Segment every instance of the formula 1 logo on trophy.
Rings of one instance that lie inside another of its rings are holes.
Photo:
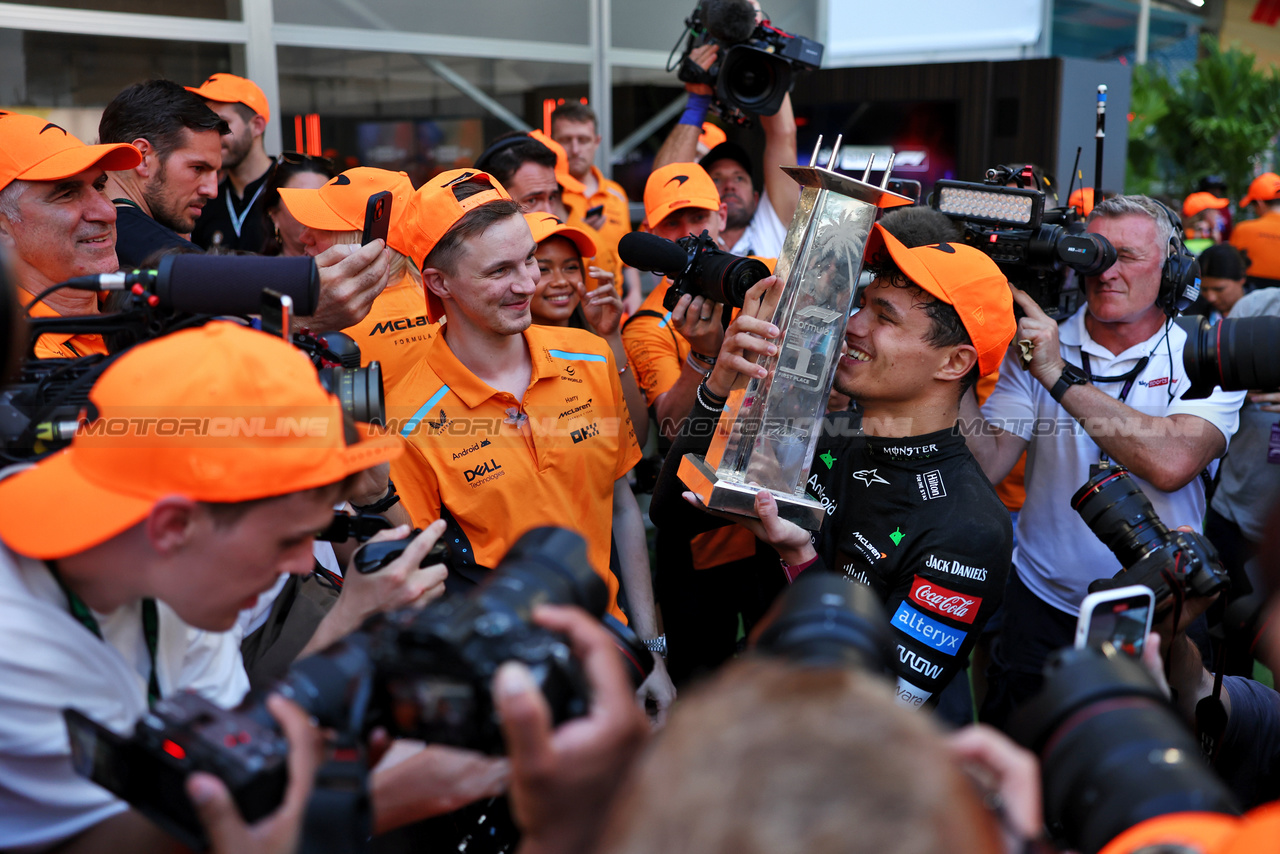
[[[804,188],[774,270],[783,286],[771,288],[762,311],[782,333],[777,355],[759,360],[769,372],[765,378],[740,378],[732,390],[706,457],[688,453],[680,462],[679,478],[712,509],[753,516],[755,494],[768,488],[776,498],[780,516],[810,530],[817,530],[825,516],[821,503],[806,494],[805,487],[861,271],[866,242],[880,209],[910,204],[913,200],[886,189],[894,163],[891,156],[879,187],[868,183],[874,157],[859,181],[833,171],[842,141],[838,138],[825,168],[814,166],[821,143],[820,137],[808,166],[782,167]]]

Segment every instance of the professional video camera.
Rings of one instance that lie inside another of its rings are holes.
[[[128,296],[122,310],[114,314],[30,319],[31,345],[40,334],[124,334],[134,341],[146,340],[183,328],[200,325],[218,316],[246,316],[263,311],[265,294],[289,297],[298,313],[312,314],[318,301],[319,281],[312,258],[269,258],[188,254],[163,257],[156,269],[80,277],[54,287],[99,291],[124,291]],[[0,390],[0,458],[13,462],[35,460],[65,446],[78,430],[80,414],[89,406],[89,392],[96,380],[113,362],[116,355],[92,355],[74,359],[26,359],[14,381]],[[382,423],[385,413],[380,365],[375,362],[361,369],[359,348],[347,335],[335,332],[322,335],[295,333],[290,340],[314,361],[324,388],[337,396],[354,421]]]
[[[1139,583],[1148,587],[1155,593],[1156,615],[1163,616],[1188,596],[1209,597],[1229,586],[1229,578],[1212,543],[1200,534],[1180,531],[1171,532],[1157,516],[1150,502],[1126,469],[1118,466],[1109,466],[1094,474],[1072,497],[1071,504],[1094,534],[1113,552],[1124,568],[1112,578],[1096,580],[1089,585],[1090,593]]]
[[[718,248],[714,239],[704,230],[700,236],[688,236],[674,242],[645,232],[633,232],[623,236],[619,244],[619,255],[626,264],[641,270],[663,274],[671,279],[671,285],[663,300],[664,307],[670,312],[683,294],[702,296],[711,301],[740,308],[750,287],[770,274],[768,267],[757,259],[733,255]]]
[[[891,643],[888,618],[872,590],[865,585],[851,582],[832,573],[811,571],[802,574],[780,596],[753,632],[754,648],[757,653],[783,658],[806,666],[840,666],[877,673],[888,673],[891,668]]]
[[[931,206],[955,220],[962,228],[965,242],[989,255],[1013,285],[1027,292],[1050,317],[1058,320],[1072,314],[1078,304],[1079,290],[1066,288],[1066,267],[1087,276],[1097,276],[1116,262],[1116,250],[1105,237],[1088,232],[1073,207],[1045,208],[1046,194],[1032,185],[1031,166],[1018,170],[1003,165],[988,170],[982,184],[939,179],[930,200]]]
[[[606,616],[607,588],[587,561],[585,541],[576,533],[560,528],[535,528],[518,539],[484,584],[465,596],[448,596],[420,610],[408,609],[371,619],[362,630],[317,654],[296,662],[275,690],[300,705],[324,726],[358,737],[381,725],[392,735],[501,754],[504,747],[489,688],[500,664],[515,660],[527,665],[548,702],[555,725],[588,712],[589,687],[564,638],[531,622],[531,612],[539,604],[577,605],[598,618]],[[246,821],[272,813],[283,795],[285,745],[261,695],[254,695],[238,710],[223,710],[191,694],[161,700],[140,720],[132,737],[120,737],[71,709],[65,712],[76,771],[115,793],[189,844],[203,841],[203,832],[181,784],[192,771],[211,772],[226,781]],[[625,626],[607,621],[638,686],[653,668],[652,655]],[[358,572],[375,572],[402,554],[409,538],[365,544],[352,559]],[[439,541],[421,565],[452,561],[448,545]]]
[[[688,38],[678,66],[678,78],[681,82],[706,84],[717,93],[714,105],[724,120],[741,125],[749,124],[751,115],[772,115],[778,112],[785,95],[792,89],[795,71],[819,69],[825,47],[814,40],[786,33],[765,20],[757,23],[755,7],[747,0],[701,0],[685,22]],[[719,44],[720,51],[715,63],[706,71],[690,59],[690,52],[704,44]],[[667,71],[674,70],[669,60]],[[679,47],[678,40],[671,56]]]
[[[1216,386],[1226,390],[1280,390],[1280,359],[1276,358],[1276,343],[1280,338],[1280,317],[1259,317],[1227,318],[1211,325],[1208,318],[1200,317],[1195,325],[1187,329],[1188,335],[1183,352],[1183,361],[1191,386],[1182,396],[1183,400],[1202,399],[1210,395]]]

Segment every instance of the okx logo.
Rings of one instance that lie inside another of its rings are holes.
[[[574,431],[570,434],[575,444],[580,443],[599,434],[599,428],[597,423],[594,422]]]

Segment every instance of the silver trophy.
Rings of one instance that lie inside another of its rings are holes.
[[[825,169],[814,165],[822,142],[820,137],[808,166],[782,167],[803,189],[774,271],[783,286],[771,288],[758,316],[768,317],[780,331],[778,354],[758,360],[769,372],[765,379],[740,376],[729,396],[706,457],[687,453],[680,462],[679,477],[710,508],[753,517],[755,496],[763,488],[773,492],[781,517],[810,530],[817,530],[825,516],[823,504],[806,494],[806,484],[863,264],[865,245],[880,209],[913,203],[910,198],[886,190],[894,161],[891,156],[880,187],[867,183],[875,157],[869,161],[861,181],[833,172],[842,139],[838,137]]]

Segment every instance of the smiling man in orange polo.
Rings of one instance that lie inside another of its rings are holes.
[[[587,331],[532,325],[529,307],[539,276],[532,234],[515,201],[487,174],[473,169],[448,171],[432,179],[413,196],[405,225],[423,276],[430,319],[448,318],[422,360],[387,394],[389,423],[407,439],[406,454],[393,465],[392,476],[416,524],[442,517],[450,524],[445,536],[463,565],[453,567],[448,585],[455,588],[480,581],[522,533],[540,525],[557,525],[575,530],[587,539],[589,560],[609,588],[611,614],[626,619],[617,603],[618,582],[609,568],[612,534],[633,628],[651,649],[659,645],[642,519],[624,475],[640,459],[614,359],[606,343]],[[657,703],[660,718],[675,694],[660,659],[640,692]]]
[[[131,144],[86,145],[59,126],[37,116],[0,112],[0,242],[13,266],[24,305],[62,281],[76,276],[117,272],[115,209],[104,191],[108,170],[130,169],[141,161],[141,154]],[[95,293],[62,289],[30,308],[32,318],[97,314]],[[36,356],[69,358],[107,351],[99,335],[45,334],[36,342]]]

